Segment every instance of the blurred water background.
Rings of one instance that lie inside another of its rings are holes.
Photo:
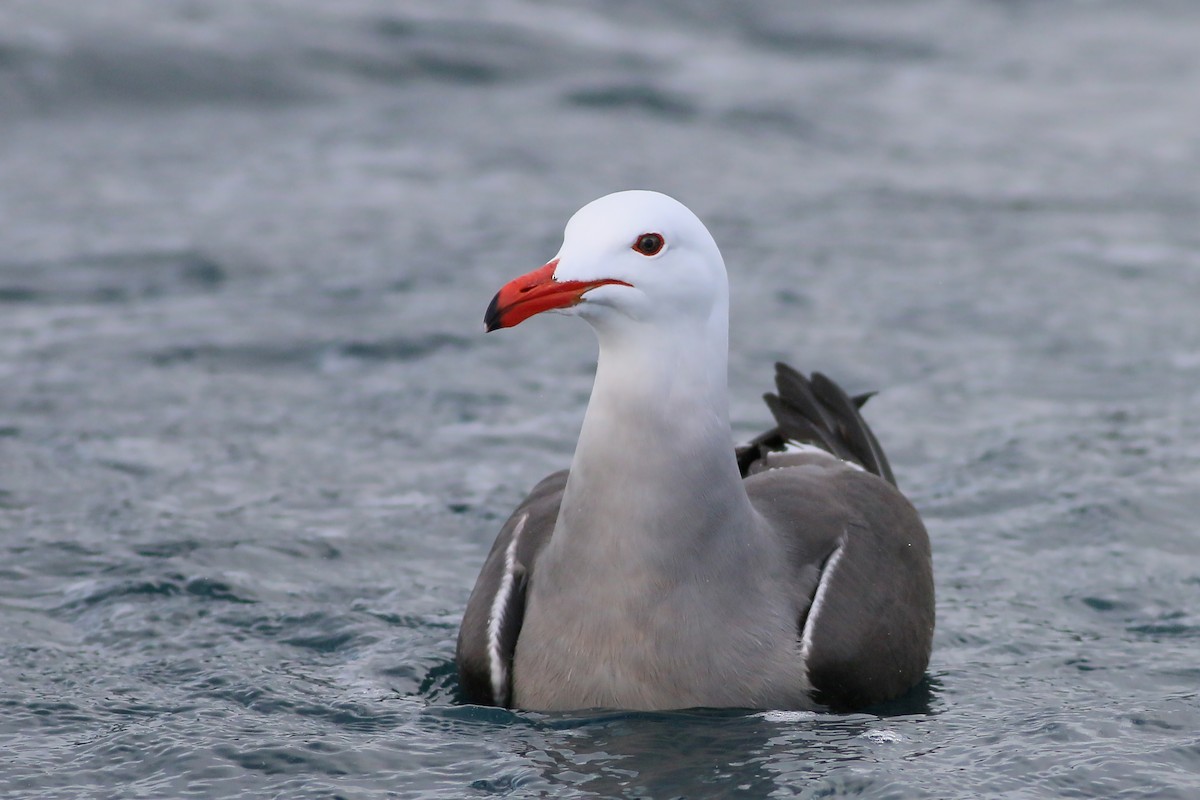
[[[0,796],[16,798],[217,797],[1200,797],[1200,3],[943,0],[825,3],[284,0],[5,0],[0,18]],[[594,196],[636,186],[673,193],[709,223],[730,267],[733,296],[730,372],[736,433],[746,438],[763,428],[773,359],[828,372],[854,390],[881,389],[867,413],[932,534],[940,621],[927,684],[878,714],[830,715],[731,712],[526,714],[458,704],[452,660],[456,623],[500,521],[538,478],[568,463],[590,386],[596,346],[584,324],[552,317],[485,338],[480,318],[496,287],[554,254],[567,216]]]

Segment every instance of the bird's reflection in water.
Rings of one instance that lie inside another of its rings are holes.
[[[472,782],[472,790],[504,796],[515,791],[565,797],[584,796],[632,798],[754,798],[828,791],[853,791],[891,780],[889,762],[919,755],[929,747],[921,731],[923,721],[937,714],[939,683],[928,677],[902,698],[858,714],[844,715],[807,712],[700,709],[671,712],[586,711],[548,714],[462,704],[451,679],[445,691],[459,702],[428,708],[422,717],[443,736],[451,730],[477,744],[509,753],[515,760],[491,778]]]
[[[772,772],[766,768],[770,740],[777,728],[760,715],[747,712],[700,710],[686,712],[656,713],[612,712],[568,720],[560,718],[553,726],[571,734],[541,753],[526,753],[530,760],[543,765],[543,779],[600,796],[625,797],[766,797],[777,788]],[[805,714],[804,719],[815,719],[815,715]]]
[[[912,736],[892,733],[893,726],[911,732],[914,719],[929,715],[934,694],[928,679],[907,695],[869,714],[839,715],[805,712],[761,712],[698,709],[689,711],[652,713],[608,712],[543,717],[539,747],[521,754],[540,770],[540,779],[552,785],[607,797],[680,797],[763,798],[781,791],[789,795],[797,782],[830,778],[839,785],[845,781],[832,773],[851,764],[877,762],[876,751],[881,743],[913,750],[921,745]]]

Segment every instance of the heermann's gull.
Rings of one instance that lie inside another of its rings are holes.
[[[929,540],[917,512],[896,488],[887,460],[857,409],[866,397],[852,399],[820,373],[809,380],[785,365],[777,365],[778,395],[765,396],[778,426],[739,450],[732,445],[727,396],[728,285],[724,262],[710,233],[686,207],[661,193],[631,190],[599,198],[569,220],[560,252],[548,264],[501,287],[486,313],[487,330],[514,326],[543,310],[581,316],[594,327],[601,346],[595,382],[571,468],[544,478],[501,528],[469,601],[458,639],[457,658],[463,691],[474,702],[530,709],[736,707],[781,709],[858,708],[899,696],[921,679],[929,659],[935,617]]]

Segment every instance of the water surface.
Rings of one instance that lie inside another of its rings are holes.
[[[1199,9],[1192,3],[858,2],[841,4],[445,2],[271,3],[38,0],[0,7],[0,743],[0,793],[7,797],[979,797],[1195,797],[1200,791],[1200,196]],[[495,288],[554,254],[567,216],[594,196],[636,186],[675,194],[708,222],[730,265],[733,296],[730,373],[736,434],[748,438],[769,420],[761,401],[775,358],[832,374],[854,391],[881,389],[868,414],[934,540],[939,619],[930,677],[915,695],[875,713],[847,715],[724,712],[529,714],[459,705],[452,663],[455,630],[477,571],[503,517],[539,478],[568,463],[590,387],[596,345],[578,321],[552,318],[484,337],[480,317]]]

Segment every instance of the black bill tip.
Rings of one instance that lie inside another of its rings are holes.
[[[489,304],[484,316],[485,332],[490,332],[503,327],[500,320],[499,299],[499,293],[498,291]]]

